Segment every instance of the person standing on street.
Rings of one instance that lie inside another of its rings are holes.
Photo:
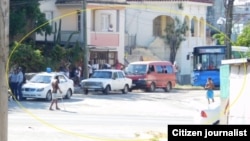
[[[51,104],[49,110],[53,110],[52,106],[55,104],[56,106],[56,110],[60,110],[60,108],[58,106],[58,99],[57,92],[59,91],[61,95],[62,93],[62,92],[59,86],[59,77],[57,76],[55,76],[54,80],[52,82],[52,99]]]
[[[17,93],[18,99],[16,96],[17,100],[21,101],[22,99],[23,101],[22,88],[24,77],[24,73],[23,75],[22,68],[20,67],[18,68],[17,81]]]
[[[17,95],[18,97],[17,93],[18,95],[17,90],[17,83],[18,85],[17,80],[17,76],[18,72],[17,74],[17,69],[14,69],[13,72],[12,71],[9,77],[10,81],[10,88],[13,95],[12,99],[14,100],[17,99]]]
[[[214,93],[213,88],[214,90],[214,84],[211,78],[209,77],[207,80],[207,82],[205,86],[205,89],[207,89],[207,93],[205,94],[207,94],[208,104],[210,104],[210,99],[211,99],[213,103],[214,101]]]

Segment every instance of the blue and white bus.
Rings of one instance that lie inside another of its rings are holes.
[[[219,73],[220,75],[219,69],[220,71],[221,60],[225,59],[227,51],[226,46],[216,45],[214,46],[200,46],[194,47],[193,52],[193,70],[191,76],[191,84],[194,86],[205,86],[208,77],[211,77],[216,87],[220,87],[220,78]],[[232,46],[232,58],[243,58],[249,55],[250,49],[249,47],[236,46]]]

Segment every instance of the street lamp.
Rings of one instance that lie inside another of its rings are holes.
[[[226,22],[226,19],[222,17],[220,17],[217,21],[216,23],[218,23],[216,24],[220,26],[220,32],[222,29],[221,30],[222,24],[223,26]]]

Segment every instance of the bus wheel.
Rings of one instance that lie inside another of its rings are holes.
[[[172,83],[168,82],[165,89],[164,88],[165,92],[170,92],[171,88],[172,90],[171,84]]]
[[[155,84],[153,83],[151,83],[149,90],[149,92],[154,92],[155,90]]]

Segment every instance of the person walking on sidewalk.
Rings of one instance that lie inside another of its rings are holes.
[[[58,76],[55,76],[54,80],[52,82],[52,99],[51,104],[49,110],[53,110],[52,106],[55,104],[56,108],[56,110],[60,110],[60,108],[58,106],[58,97],[57,94],[58,96],[57,92],[59,91],[61,95],[62,93],[62,92],[59,86],[59,80]]]
[[[210,99],[211,99],[213,103],[214,101],[214,93],[213,88],[214,90],[214,84],[211,78],[209,77],[207,80],[207,82],[205,86],[205,89],[207,89],[207,93],[205,94],[207,94],[208,104],[210,104]]]

